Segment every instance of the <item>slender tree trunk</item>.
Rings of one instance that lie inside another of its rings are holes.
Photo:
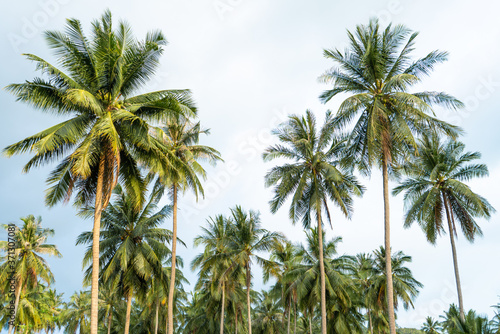
[[[159,333],[158,332],[158,328],[159,312],[159,301],[156,301],[155,319],[155,334]]]
[[[390,209],[389,205],[388,162],[386,157],[384,155],[383,160],[383,187],[384,209],[384,217],[385,239],[385,247],[386,269],[386,274],[387,284],[386,295],[387,301],[389,322],[390,334],[396,334],[396,330],[394,306],[394,294],[393,290],[392,267],[391,247],[390,238]]]
[[[105,159],[101,157],[99,164],[97,183],[96,188],[93,233],[92,256],[92,267],[91,290],[91,327],[90,334],[98,334],[98,295],[99,273],[99,253],[100,230],[101,216],[103,208],[102,206],[103,192],[104,169]]]
[[[371,311],[368,307],[369,326],[370,334],[375,334],[373,333],[373,329],[372,318]]]
[[[238,312],[236,309],[235,316],[235,334],[239,333],[238,332]]]
[[[309,318],[310,322],[309,326],[310,330],[310,334],[313,334],[312,327],[312,315],[310,315]]]
[[[222,305],[221,310],[220,329],[220,334],[223,334],[224,332],[224,322],[225,304],[225,283],[223,280],[222,285]]]
[[[297,304],[298,303],[294,302],[294,334],[296,334],[297,324]]]
[[[291,303],[290,299],[292,298],[289,298],[288,308],[287,323],[287,334],[290,334],[291,318],[290,320],[291,312]]]
[[[447,197],[443,193],[444,204],[446,212],[448,224],[452,252],[454,267],[458,297],[460,317],[462,321],[465,321],[465,317],[463,301],[461,286],[461,282],[459,272],[458,260],[455,242],[454,237],[455,230],[452,224],[452,218],[450,210],[449,203]]]
[[[250,289],[250,280],[251,278],[250,265],[251,264],[247,263],[246,274],[247,298],[247,304],[248,324],[248,334],[252,334],[252,329],[251,312],[251,308]]]
[[[111,328],[112,316],[111,308],[109,313],[108,320],[108,334],[112,333],[111,332]]]
[[[165,333],[169,332],[168,331],[168,323],[169,325],[168,319],[168,315],[167,313],[165,324]],[[167,307],[168,309],[168,306]]]
[[[171,254],[172,252],[172,257],[171,278],[168,297],[168,307],[167,305],[168,313],[168,320],[169,325],[167,334],[173,334],[174,325],[173,318],[174,295],[175,285],[176,263],[176,253],[177,231],[177,184],[173,184],[173,230],[172,247]]]
[[[321,213],[320,208],[317,209],[318,221],[318,227],[319,249],[320,275],[321,300],[321,325],[322,334],[327,334],[327,326],[326,303],[326,283],[323,253],[323,241],[322,230]]]
[[[126,316],[126,320],[125,325],[124,334],[128,334],[129,333],[130,321],[131,310],[132,298],[132,294],[130,291],[127,297],[127,301]]]
[[[15,295],[14,314],[12,322],[13,323],[9,323],[9,325],[8,334],[10,334],[13,332],[14,328],[14,324],[16,319],[18,306],[19,305],[20,295],[22,287],[22,278],[20,277],[16,286]]]

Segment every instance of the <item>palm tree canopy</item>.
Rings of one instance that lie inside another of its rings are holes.
[[[194,123],[182,115],[178,114],[171,117],[166,121],[164,126],[155,130],[154,137],[161,143],[167,159],[169,168],[158,173],[162,184],[167,185],[176,184],[183,191],[192,190],[197,199],[200,193],[204,197],[204,191],[199,177],[206,180],[206,173],[203,167],[201,166],[200,161],[206,161],[213,165],[218,161],[223,161],[218,151],[208,146],[200,145],[199,140],[201,135],[207,135],[210,133],[209,129],[203,129],[199,122]]]
[[[456,234],[455,218],[458,221],[466,239],[472,242],[477,235],[482,235],[482,232],[474,217],[489,218],[495,210],[486,199],[473,192],[465,182],[477,177],[484,177],[488,175],[487,165],[471,162],[480,158],[480,152],[465,152],[465,145],[461,142],[449,140],[443,143],[436,135],[423,137],[418,148],[418,155],[402,167],[409,177],[393,190],[393,194],[405,193],[404,198],[407,211],[405,218],[405,226],[410,227],[413,222],[417,222],[425,233],[428,240],[434,244],[441,233],[445,233],[443,216],[445,211],[445,200],[449,203],[453,232],[449,232]]]
[[[7,240],[0,241],[0,250],[5,254],[0,259],[1,264],[0,269],[0,279],[3,283],[0,287],[0,291],[4,292],[9,291],[10,274],[14,271],[14,278],[17,280],[21,279],[24,286],[28,285],[32,286],[37,285],[39,278],[49,284],[54,282],[54,277],[43,255],[48,255],[62,257],[56,246],[51,244],[46,244],[47,238],[54,235],[54,229],[42,228],[41,224],[42,220],[41,217],[36,218],[32,215],[27,215],[29,216],[21,218],[23,223],[22,227],[14,226],[14,262],[15,270],[10,269],[11,263],[7,259],[8,254],[10,254],[9,249],[12,248]],[[12,228],[12,225],[2,225],[7,232]],[[5,290],[3,290],[5,284]]]
[[[331,218],[327,201],[332,200],[346,216],[350,217],[352,210],[352,194],[361,196],[365,188],[359,184],[355,177],[339,168],[338,161],[344,142],[340,137],[336,136],[332,125],[333,117],[329,110],[326,114],[324,124],[318,131],[315,117],[309,109],[304,116],[291,115],[288,121],[272,132],[283,143],[267,148],[262,157],[267,161],[282,158],[293,162],[274,167],[265,175],[266,186],[274,186],[275,196],[270,202],[271,210],[274,214],[290,196],[292,199],[289,214],[294,223],[301,218],[305,228],[311,228],[311,213],[318,214],[324,209],[330,222]]]
[[[69,18],[65,32],[49,31],[44,34],[48,44],[58,58],[59,68],[36,55],[26,54],[26,58],[36,63],[36,69],[42,71],[42,76],[21,84],[12,84],[6,87],[17,99],[45,112],[50,112],[68,119],[4,149],[7,156],[31,151],[35,156],[24,166],[24,171],[57,160],[62,160],[46,180],[50,186],[46,195],[46,204],[51,206],[62,200],[69,200],[73,190],[77,190],[76,205],[87,205],[92,202],[96,194],[99,166],[104,174],[103,208],[107,203],[114,185],[119,181],[141,202],[144,188],[137,162],[165,161],[157,141],[149,134],[152,124],[163,121],[175,114],[193,115],[196,111],[189,90],[164,90],[133,96],[154,74],[159,64],[159,59],[167,42],[160,31],[149,32],[143,41],[138,41],[132,34],[130,26],[125,22],[121,22],[114,29],[111,13],[106,10],[101,19],[93,22],[90,40],[83,33],[80,21]],[[168,168],[164,165],[157,168]]]
[[[463,104],[455,98],[443,92],[426,92],[408,93],[411,87],[421,82],[422,77],[429,75],[436,65],[447,60],[447,53],[436,50],[417,60],[412,60],[411,56],[418,33],[412,32],[403,25],[389,25],[383,30],[379,25],[378,20],[372,19],[367,26],[359,24],[354,32],[348,31],[349,47],[343,51],[336,49],[324,50],[324,56],[334,61],[336,65],[327,71],[320,77],[320,81],[333,85],[332,89],[325,91],[319,98],[325,103],[340,93],[351,94],[341,104],[332,126],[338,129],[342,129],[354,122],[353,128],[347,140],[346,164],[356,164],[362,172],[369,174],[373,163],[382,164],[384,159],[395,163],[399,157],[416,147],[415,135],[421,135],[430,129],[455,137],[461,130],[434,117],[432,106],[440,106],[453,109],[462,108]]]
[[[171,207],[167,205],[161,208],[157,208],[161,197],[161,191],[156,187],[151,192],[149,201],[137,212],[132,196],[117,185],[114,191],[116,198],[115,202],[110,203],[103,213],[102,217],[103,225],[100,237],[100,264],[103,281],[113,278],[120,278],[123,284],[136,287],[147,288],[146,282],[152,275],[163,276],[162,264],[171,252],[166,245],[172,238],[172,233],[165,229],[157,227],[171,214]],[[77,239],[77,244],[89,244],[83,263],[84,267],[88,265],[92,258],[92,231],[81,233]],[[80,213],[85,216],[92,216],[94,208],[86,208]],[[89,266],[85,272],[86,282],[90,279],[93,266]]]

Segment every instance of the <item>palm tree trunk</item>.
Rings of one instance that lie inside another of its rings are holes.
[[[236,309],[235,316],[235,334],[239,333],[238,332],[238,312]]]
[[[159,301],[156,302],[155,320],[155,334],[159,333],[158,332],[158,328],[159,312]]]
[[[287,322],[287,334],[290,334],[291,318],[290,320],[291,312],[291,298],[289,297],[288,309]]]
[[[127,303],[126,314],[126,318],[124,334],[128,334],[129,333],[130,321],[131,310],[132,298],[132,294],[130,291],[127,297]]]
[[[452,224],[452,218],[451,214],[448,200],[444,193],[442,195],[444,200],[444,204],[446,212],[448,224],[452,252],[454,267],[456,282],[457,290],[459,305],[459,311],[461,320],[465,322],[465,317],[461,285],[460,277],[459,273],[458,260],[456,248],[454,237],[454,228]]]
[[[368,307],[368,314],[369,322],[369,326],[370,334],[373,334],[373,329],[372,318],[371,311]]]
[[[252,334],[252,330],[251,313],[251,308],[250,289],[250,280],[251,278],[250,267],[249,263],[247,263],[246,267],[246,277],[247,297],[247,305],[248,325],[248,334]]]
[[[167,334],[173,334],[173,309],[174,295],[175,285],[176,263],[176,252],[177,230],[177,184],[173,184],[173,227],[172,248],[171,252],[172,254],[171,275],[170,282],[168,298],[168,304],[167,308],[168,312],[167,321],[169,325]]]
[[[166,317],[165,328],[165,333],[169,332],[168,331],[168,323],[169,325],[168,318],[168,313]],[[168,309],[168,306],[167,307]]]
[[[225,302],[225,283],[223,280],[222,285],[222,304],[221,311],[220,328],[220,334],[223,334],[224,332],[224,320]]]
[[[298,303],[294,302],[294,334],[296,334],[297,324],[297,304]]]
[[[8,334],[11,334],[14,329],[14,324],[16,319],[18,306],[19,305],[20,295],[22,287],[22,278],[20,277],[16,287],[15,294],[15,298],[14,311],[13,320],[9,324]]]
[[[108,320],[108,334],[112,333],[111,332],[111,328],[112,316],[111,308],[109,313]]]
[[[93,230],[92,257],[92,268],[91,291],[91,329],[90,334],[98,334],[98,295],[99,273],[99,252],[100,230],[101,213],[103,209],[102,207],[104,171],[104,165],[105,163],[104,158],[101,157],[99,164],[98,176],[97,180],[95,200],[95,206]]]
[[[312,327],[312,316],[311,314],[309,318],[310,322],[309,324],[310,334],[313,334]]]
[[[385,247],[386,269],[386,275],[387,283],[386,296],[387,300],[390,334],[396,334],[395,316],[394,307],[394,294],[393,290],[392,269],[391,247],[390,238],[390,219],[389,196],[388,173],[388,162],[386,157],[384,154],[383,161],[383,187],[384,209],[384,217],[385,239]]]
[[[320,274],[321,301],[321,322],[322,334],[327,334],[327,329],[326,308],[326,283],[324,263],[323,252],[323,240],[322,231],[321,212],[319,206],[317,209],[318,227],[319,249]]]

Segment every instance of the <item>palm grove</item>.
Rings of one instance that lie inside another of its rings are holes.
[[[407,227],[416,221],[431,244],[443,234],[449,234],[455,271],[458,300],[439,321],[428,318],[421,328],[425,333],[500,333],[500,314],[490,321],[471,310],[466,312],[462,295],[456,244],[457,224],[469,242],[482,233],[477,218],[489,218],[495,209],[466,184],[471,178],[488,176],[487,166],[473,161],[480,158],[479,152],[468,152],[457,139],[463,130],[436,118],[433,106],[459,110],[464,104],[444,92],[411,92],[412,87],[433,71],[435,65],[446,60],[447,52],[435,51],[415,61],[411,56],[417,34],[400,25],[381,28],[375,19],[348,32],[349,46],[344,52],[334,48],[323,53],[334,64],[319,79],[330,87],[319,97],[326,105],[340,93],[345,98],[336,112],[327,111],[320,123],[309,109],[304,115],[294,115],[272,132],[278,143],[263,151],[263,160],[274,163],[263,180],[273,193],[269,209],[274,213],[287,206],[291,223],[301,222],[305,230],[306,243],[293,243],[280,232],[267,231],[258,211],[238,206],[208,219],[194,243],[204,249],[189,265],[199,275],[193,292],[185,291],[184,262],[177,254],[177,245],[185,246],[177,227],[178,198],[188,191],[203,197],[204,164],[222,161],[218,150],[200,144],[201,137],[210,133],[197,122],[197,110],[189,90],[164,90],[138,94],[157,69],[166,39],[160,31],[149,32],[143,40],[136,39],[126,21],[114,26],[109,10],[92,23],[89,38],[83,33],[80,21],[70,18],[63,32],[47,31],[44,38],[59,61],[56,66],[33,54],[25,55],[43,75],[32,80],[6,87],[18,100],[43,111],[63,116],[66,120],[3,149],[6,156],[29,152],[33,155],[22,171],[56,161],[57,165],[47,178],[46,205],[72,201],[80,216],[94,220],[91,230],[80,234],[76,243],[88,246],[84,258],[84,288],[66,300],[51,287],[55,280],[45,259],[47,255],[61,256],[56,246],[46,241],[55,231],[41,227],[41,218],[26,216],[15,230],[15,246],[1,240],[1,326],[10,333],[52,332],[61,327],[65,333],[368,333],[396,333],[396,310],[411,308],[422,286],[408,267],[412,256],[391,249],[389,180],[398,182],[392,193],[404,193]],[[372,252],[341,256],[336,251],[343,238],[327,238],[324,227],[340,216],[352,217],[354,198],[362,196],[365,188],[354,174],[371,175],[374,168],[381,171],[383,182],[385,244]],[[13,313],[9,307],[10,279],[6,252],[15,247],[14,296]],[[253,267],[261,266],[265,280],[273,283],[267,291],[253,291]],[[165,196],[171,204],[162,207],[159,203]],[[172,230],[160,227],[172,219]]]

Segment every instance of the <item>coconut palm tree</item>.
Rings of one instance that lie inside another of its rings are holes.
[[[231,262],[228,245],[230,229],[227,219],[223,215],[218,215],[213,218],[211,216],[208,221],[208,227],[202,227],[202,234],[196,237],[194,241],[195,246],[203,244],[205,247],[204,251],[193,259],[192,264],[192,269],[200,268],[199,279],[196,287],[199,288],[204,285],[210,286],[210,290],[215,297],[219,297],[221,302],[220,315],[220,334],[224,334],[224,326],[227,294],[234,295],[234,290],[238,285],[238,272],[241,276],[242,270],[236,268],[230,272]]]
[[[163,90],[134,96],[155,73],[166,41],[162,33],[158,31],[148,33],[143,41],[136,40],[127,22],[121,22],[114,29],[111,13],[107,10],[99,20],[93,22],[90,40],[85,35],[79,20],[68,19],[65,32],[49,31],[44,34],[47,42],[59,61],[59,68],[36,55],[26,54],[27,59],[36,63],[36,69],[42,71],[42,76],[21,84],[8,85],[7,89],[21,101],[43,111],[53,112],[68,119],[62,122],[5,148],[4,153],[8,156],[31,151],[34,155],[24,168],[25,173],[33,168],[54,161],[61,161],[46,180],[50,186],[46,195],[46,204],[52,206],[61,201],[68,201],[76,190],[75,204],[85,206],[93,203],[95,210],[93,230],[93,263],[91,323],[91,334],[97,334],[100,218],[109,201],[113,187],[119,182],[134,196],[139,207],[143,200],[144,181],[137,166],[138,162],[154,164],[155,168],[167,168],[163,150],[158,149],[158,142],[148,134],[152,127],[149,122],[163,121],[174,114],[193,114],[195,110],[189,90]]]
[[[427,334],[439,334],[439,331],[442,329],[440,324],[439,321],[435,320],[431,317],[427,316],[425,321],[421,328],[422,331]]]
[[[301,219],[304,227],[308,229],[311,225],[311,215],[316,216],[319,241],[319,258],[321,282],[321,294],[322,333],[326,334],[326,298],[325,273],[323,257],[322,222],[322,213],[326,213],[327,219],[331,224],[331,218],[328,200],[337,205],[345,216],[350,217],[352,210],[352,195],[361,195],[364,189],[351,174],[346,173],[338,168],[337,160],[343,147],[343,141],[335,135],[332,125],[333,117],[330,111],[326,112],[324,126],[317,130],[316,120],[312,112],[308,110],[305,117],[296,115],[290,116],[288,121],[272,132],[280,139],[281,144],[269,147],[262,156],[266,162],[280,157],[293,162],[272,168],[266,175],[266,186],[274,186],[274,197],[270,202],[271,212],[275,213],[283,205],[287,198],[292,197],[289,215],[293,223]]]
[[[130,326],[130,316],[132,308],[132,300],[135,294],[145,294],[147,290],[147,281],[154,275],[162,277],[162,261],[170,252],[165,243],[171,241],[172,235],[170,231],[157,227],[171,214],[172,208],[167,205],[156,211],[161,197],[161,192],[157,187],[152,190],[149,200],[137,212],[133,195],[124,191],[118,184],[113,191],[116,197],[116,201],[109,204],[102,214],[103,227],[101,233],[100,255],[101,276],[102,282],[111,284],[113,289],[120,287],[127,301],[127,306],[125,324],[125,334],[128,334]],[[84,257],[83,266],[89,265],[93,255],[93,234],[90,230],[79,235],[77,239],[77,244],[85,244],[89,245]],[[89,282],[94,269],[93,265],[87,268],[84,281]],[[80,213],[84,216],[93,216],[95,208],[86,208]]]
[[[254,311],[254,324],[253,324],[256,334],[279,334],[284,333],[284,310],[276,299],[272,295],[272,294],[266,291],[262,291],[259,295],[256,302],[256,307]]]
[[[62,320],[65,325],[64,333],[71,334],[77,333],[77,331],[80,333],[90,333],[90,317],[91,295],[89,291],[81,291],[72,295],[69,302],[63,312],[62,316]]]
[[[452,96],[442,92],[431,92],[409,93],[410,88],[431,72],[435,65],[446,60],[447,52],[433,51],[419,60],[413,61],[411,56],[418,33],[413,33],[407,28],[401,25],[394,26],[390,25],[384,29],[380,27],[378,21],[374,19],[367,25],[358,25],[354,33],[348,31],[350,46],[345,51],[335,50],[324,50],[324,56],[334,61],[335,66],[319,77],[321,81],[333,85],[332,89],[326,91],[319,97],[324,104],[340,93],[345,93],[351,95],[342,102],[331,126],[335,129],[344,129],[353,124],[347,142],[344,162],[348,166],[355,166],[363,173],[369,175],[374,164],[382,170],[383,182],[385,245],[386,250],[388,285],[387,294],[390,334],[396,334],[391,276],[390,255],[390,239],[389,176],[400,159],[417,146],[415,137],[429,131],[438,131],[453,137],[457,136],[461,129],[439,120],[433,116],[432,105],[438,105],[454,109],[460,108],[464,105]]]
[[[328,328],[328,333],[358,333],[360,327],[362,315],[357,311],[358,307],[353,294],[353,284],[352,279],[348,276],[350,258],[344,256],[336,257],[338,244],[342,241],[342,237],[337,237],[324,243],[324,250],[323,254],[324,260],[327,309]],[[298,256],[302,259],[301,263],[295,269],[291,271],[285,279],[292,283],[292,287],[296,288],[299,299],[304,308],[304,314],[313,315],[321,301],[321,280],[319,254],[319,246],[318,229],[315,228],[306,233],[307,239],[306,245],[299,245]],[[324,240],[325,231],[323,236],[320,240]]]
[[[2,288],[3,293],[7,294],[10,288],[10,284],[11,280],[15,279],[15,286],[14,319],[15,319],[20,300],[21,292],[33,287],[37,285],[39,280],[42,280],[48,284],[54,283],[54,278],[47,262],[42,256],[47,255],[60,257],[62,256],[55,245],[45,243],[47,238],[54,235],[54,229],[42,228],[41,224],[42,220],[41,217],[36,218],[32,215],[21,218],[23,225],[21,228],[14,226],[14,245],[4,240],[0,241],[0,250],[6,254],[9,254],[9,261],[5,261],[0,267],[0,281],[4,282]],[[12,268],[11,253],[9,250],[14,247],[13,271]],[[14,329],[14,324],[9,323],[8,333],[11,334]],[[12,225],[2,225],[6,231],[12,231]]]
[[[413,302],[418,295],[420,290],[423,286],[420,282],[413,277],[413,272],[405,265],[412,262],[411,256],[406,255],[401,251],[392,254],[391,261],[392,279],[394,290],[394,297],[393,304],[396,311],[402,302],[404,309],[414,308]],[[384,297],[388,288],[388,281],[386,274],[385,248],[382,246],[373,252],[374,255],[373,268],[375,278],[372,285],[373,293],[377,297],[376,302],[377,306],[387,314],[387,303]]]
[[[375,306],[375,299],[373,295],[373,289],[371,289],[374,283],[376,273],[374,267],[373,258],[371,254],[359,253],[348,263],[351,274],[357,287],[358,293],[366,310],[366,315],[368,323],[368,329],[370,334],[374,334],[373,321],[373,316],[372,314]]]
[[[270,251],[270,257],[269,261],[264,261],[263,265],[264,279],[265,284],[271,277],[276,280],[276,284],[272,287],[272,291],[274,291],[280,296],[285,315],[287,322],[287,334],[290,334],[291,326],[291,316],[292,306],[296,305],[297,299],[297,287],[286,280],[286,278],[292,270],[296,269],[299,264],[301,259],[297,252],[297,248],[288,240],[278,241],[275,243]],[[295,321],[296,319],[296,315],[294,315]]]
[[[155,171],[159,174],[158,180],[168,189],[172,198],[173,216],[172,270],[171,275],[168,302],[168,322],[171,324],[167,334],[173,334],[174,323],[173,322],[173,308],[175,275],[176,267],[175,263],[176,255],[177,225],[178,191],[185,192],[189,190],[193,191],[197,200],[199,194],[204,195],[202,184],[200,178],[205,179],[206,175],[205,171],[199,162],[206,161],[212,164],[222,160],[218,151],[208,146],[199,145],[199,139],[202,134],[209,134],[209,129],[202,129],[199,122],[194,123],[184,116],[178,114],[166,120],[165,125],[162,129],[157,129],[154,135],[162,144],[163,151],[165,152],[165,163],[171,167],[166,170]]]
[[[443,216],[446,217],[451,244],[459,304],[460,316],[464,320],[464,309],[455,239],[457,235],[457,227],[454,220],[457,220],[464,235],[468,241],[473,242],[476,236],[483,234],[475,219],[476,218],[489,218],[495,210],[486,199],[472,191],[466,182],[476,177],[484,177],[488,175],[488,170],[486,164],[474,164],[470,162],[480,158],[480,152],[464,152],[465,146],[462,142],[450,141],[443,142],[435,135],[423,137],[418,148],[419,155],[403,166],[409,177],[393,190],[393,194],[405,193],[404,198],[407,211],[405,218],[405,227],[410,227],[415,221],[419,224],[431,244],[435,244],[438,236],[445,232]]]
[[[241,206],[237,206],[231,210],[231,216],[229,219],[229,227],[230,231],[228,241],[229,255],[232,259],[232,263],[227,272],[233,271],[235,266],[239,266],[245,270],[247,316],[248,326],[247,330],[248,334],[252,334],[251,301],[251,268],[252,260],[256,260],[258,264],[264,261],[257,253],[270,250],[275,242],[283,238],[280,233],[270,232],[262,228],[261,229],[260,213],[251,210],[247,212]]]

